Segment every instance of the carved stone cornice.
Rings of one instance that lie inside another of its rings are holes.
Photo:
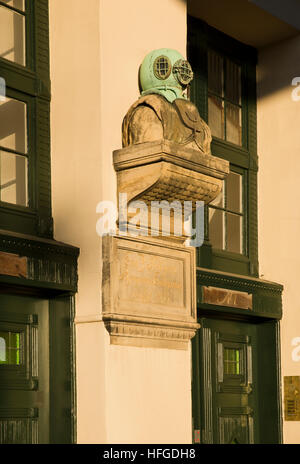
[[[218,287],[222,287],[232,289],[253,293],[257,291],[263,291],[269,293],[273,293],[281,296],[284,287],[280,284],[249,276],[245,276],[234,274],[202,268],[197,267],[197,278],[199,282],[206,285],[210,285]]]
[[[77,291],[77,261],[79,253],[79,249],[75,247],[53,240],[8,231],[4,230],[0,230],[0,283],[31,287],[46,288],[61,291],[69,291],[73,293]]]
[[[157,141],[142,143],[113,151],[113,157],[114,167],[117,172],[122,170],[163,161],[170,162],[175,165],[211,176],[222,180],[229,171],[229,165],[227,161],[209,154],[205,154],[197,150],[185,147],[177,143],[162,139]]]
[[[193,338],[200,325],[196,323],[185,324],[174,321],[173,325],[171,321],[167,322],[162,320],[159,321],[154,318],[141,318],[121,317],[117,315],[111,314],[102,316],[106,327],[110,335],[111,343],[120,345],[133,346],[181,349],[186,349],[191,338]]]
[[[207,303],[212,303],[205,300],[205,290],[203,293],[203,287],[208,286],[218,289],[227,289],[232,292],[242,292],[251,303],[248,308],[238,309],[236,305],[231,305],[235,313],[239,312],[245,317],[260,317],[280,320],[282,316],[282,298],[283,286],[280,284],[249,276],[245,276],[233,274],[201,268],[197,268],[196,275],[197,273],[198,303],[203,313],[203,309],[209,309]],[[216,313],[216,303],[210,309]]]
[[[174,230],[181,230],[181,241],[184,242],[187,238],[184,231],[184,222],[187,218],[184,214],[185,202],[189,202],[193,211],[197,206],[196,202],[209,203],[215,199],[221,191],[223,182],[229,171],[229,162],[222,159],[214,157],[210,153],[206,153],[166,140],[140,143],[115,151],[113,155],[114,165],[117,175],[118,200],[121,193],[126,195],[127,206],[133,201],[143,202],[148,207],[154,207],[153,202],[160,202],[167,201],[170,206],[173,202],[177,202],[177,213],[171,219],[171,232],[168,236],[170,241],[175,239]],[[121,226],[132,227],[131,219],[134,213],[130,217],[129,213],[125,221],[119,217]],[[140,224],[141,230],[150,227],[149,221],[153,217],[149,215],[144,224]],[[161,218],[165,213],[170,214],[170,209],[165,205],[166,211],[162,206],[159,212]],[[157,235],[166,236],[162,220]],[[179,206],[182,213],[178,213]]]
[[[114,165],[117,175],[119,193],[127,193],[128,201],[141,200],[146,202],[166,200],[170,202],[174,200],[185,201],[203,201],[207,204],[219,195],[222,185],[222,181],[227,175],[229,171],[229,162],[208,154],[204,154],[196,150],[165,140],[151,142],[146,142],[115,151],[113,155]]]

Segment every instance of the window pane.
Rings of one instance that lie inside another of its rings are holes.
[[[223,64],[223,59],[221,56],[210,50],[208,52],[208,91],[216,94],[221,97],[225,96],[224,95],[224,87]]]
[[[231,375],[237,375],[241,374],[240,363],[240,350],[238,349],[224,348],[224,374]]]
[[[21,342],[21,333],[8,332],[0,331],[0,364],[16,365],[20,365],[22,363]]]
[[[6,343],[5,338],[1,337],[0,338],[0,363],[6,362]]]
[[[224,104],[223,100],[217,97],[213,96],[208,96],[208,124],[211,130],[213,136],[215,136],[221,139],[224,139]]]
[[[241,105],[241,67],[237,65],[231,61],[227,59],[226,62],[226,98],[236,104]]]
[[[22,11],[25,11],[25,0],[2,0],[3,2],[9,6],[13,7]]]
[[[0,151],[0,201],[22,206],[28,206],[28,197],[27,174],[27,158],[24,156],[16,155],[8,152]]]
[[[242,145],[242,136],[241,115],[241,108],[235,105],[229,104],[231,103],[226,103],[226,140],[230,142],[238,145]]]
[[[231,171],[226,179],[226,208],[232,211],[237,212],[242,212],[242,175],[241,175]]]
[[[26,103],[10,98],[5,98],[5,100],[0,102],[0,146],[23,153],[27,153],[27,130]]]
[[[220,193],[216,198],[216,199],[210,202],[210,205],[214,205],[219,207],[222,208],[225,206],[224,197],[224,181],[222,181],[222,189]]]
[[[0,22],[1,26],[0,31],[0,57],[5,58],[18,64],[25,66],[26,64],[25,35],[25,17],[21,14],[0,5]]]
[[[242,238],[242,217],[234,214],[226,213],[226,218],[227,234],[226,238],[227,246],[227,250],[232,252],[239,253],[243,253]]]
[[[211,244],[214,248],[223,249],[224,249],[224,212],[213,208],[209,208],[209,239]]]

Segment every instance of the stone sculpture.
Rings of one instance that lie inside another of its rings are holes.
[[[177,143],[188,148],[199,150],[203,153],[210,154],[211,132],[208,126],[200,116],[197,107],[185,97],[185,93],[187,86],[193,78],[193,73],[190,65],[176,50],[160,49],[152,52],[145,57],[140,69],[140,82],[142,89],[142,95],[130,108],[123,121],[122,132],[123,138],[122,142],[124,147],[140,143],[155,141],[163,139]]]
[[[223,180],[229,172],[229,162],[211,155],[211,131],[201,118],[195,105],[186,98],[185,93],[193,75],[190,64],[175,50],[161,49],[149,53],[145,58],[140,69],[141,96],[131,107],[124,118],[122,128],[123,148],[113,152],[114,167],[117,174],[118,198],[125,195],[128,209],[124,218],[120,215],[118,220],[119,232],[116,236],[103,238],[103,287],[102,291],[103,317],[112,344],[141,347],[155,347],[171,349],[188,349],[189,342],[198,328],[196,305],[196,271],[195,248],[183,244],[189,236],[184,227],[185,221],[198,206],[197,201],[209,203],[220,193]],[[147,213],[140,217],[138,234],[136,236],[136,210],[145,208]],[[186,202],[193,205],[186,214],[185,208]],[[158,221],[154,220],[155,207],[158,211]],[[139,206],[132,206],[136,200]]]

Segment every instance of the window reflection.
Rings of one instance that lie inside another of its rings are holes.
[[[28,161],[27,156],[21,156],[28,154],[27,135],[27,108],[25,103],[15,99],[6,97],[4,101],[0,101],[0,201],[16,205],[24,206],[28,206]]]
[[[0,147],[7,148],[22,153],[27,153],[27,126],[26,103],[7,97],[4,101],[0,101]]]
[[[242,85],[241,66],[228,59],[226,59],[212,50],[208,50],[208,123],[211,129],[212,135],[221,139],[240,146],[242,145]]]
[[[0,151],[0,201],[22,206],[28,206],[27,166],[27,158],[23,156],[13,154],[8,152]]]
[[[208,96],[208,123],[210,128],[213,135],[219,138],[224,139],[225,135],[224,134],[224,104],[223,100],[215,96]]]
[[[232,252],[239,253],[243,253],[242,246],[242,217],[238,215],[227,213],[226,216],[227,241],[227,250]]]
[[[227,103],[226,108],[226,137],[227,141],[238,145],[242,145],[242,135],[241,112],[241,108],[235,105]]]
[[[239,349],[225,348],[224,349],[224,374],[227,375],[240,375],[241,373],[241,368],[240,364],[241,358]]]
[[[0,22],[1,26],[0,31],[0,57],[4,58],[18,64],[25,66],[26,64],[25,30],[25,19],[24,15],[0,5]],[[20,6],[23,7],[22,2],[15,2]],[[14,2],[7,2],[8,5],[13,6],[12,3],[16,3]]]
[[[3,0],[1,1],[11,7],[18,9],[22,11],[25,11],[25,0]]]
[[[220,210],[212,208],[210,208],[209,211],[209,229],[210,233],[209,236],[211,245],[215,248],[220,249],[224,249],[224,235],[225,231],[224,224],[224,212]]]
[[[230,251],[230,252],[242,254],[244,250],[243,219],[244,221],[243,198],[243,176],[231,170],[229,174],[223,183],[223,187],[221,192],[216,199],[209,204],[209,239],[212,246],[217,249]]]
[[[242,175],[239,174],[232,171],[231,170],[226,180],[226,205],[228,209],[234,212],[242,212]]]

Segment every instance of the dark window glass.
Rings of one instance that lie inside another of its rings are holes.
[[[220,249],[242,254],[244,250],[243,223],[244,218],[243,203],[243,176],[240,174],[230,170],[230,173],[223,183],[223,188],[221,193],[214,201],[209,204],[209,236],[210,242],[214,248]]]
[[[224,348],[224,355],[223,360],[224,374],[227,375],[240,375],[241,373],[241,354],[239,349],[229,348]]]
[[[25,103],[11,98],[5,97],[0,103],[0,201],[21,206],[28,206],[28,162],[27,155],[28,151],[27,138],[27,108]]]
[[[26,19],[23,11],[25,10],[23,1],[4,1],[10,8],[0,4],[0,57],[21,65],[26,66]],[[11,9],[13,8],[18,9],[18,11]]]
[[[242,110],[241,77],[241,67],[232,61],[224,58],[210,49],[208,52],[208,123],[214,136],[240,146],[242,145]]]

